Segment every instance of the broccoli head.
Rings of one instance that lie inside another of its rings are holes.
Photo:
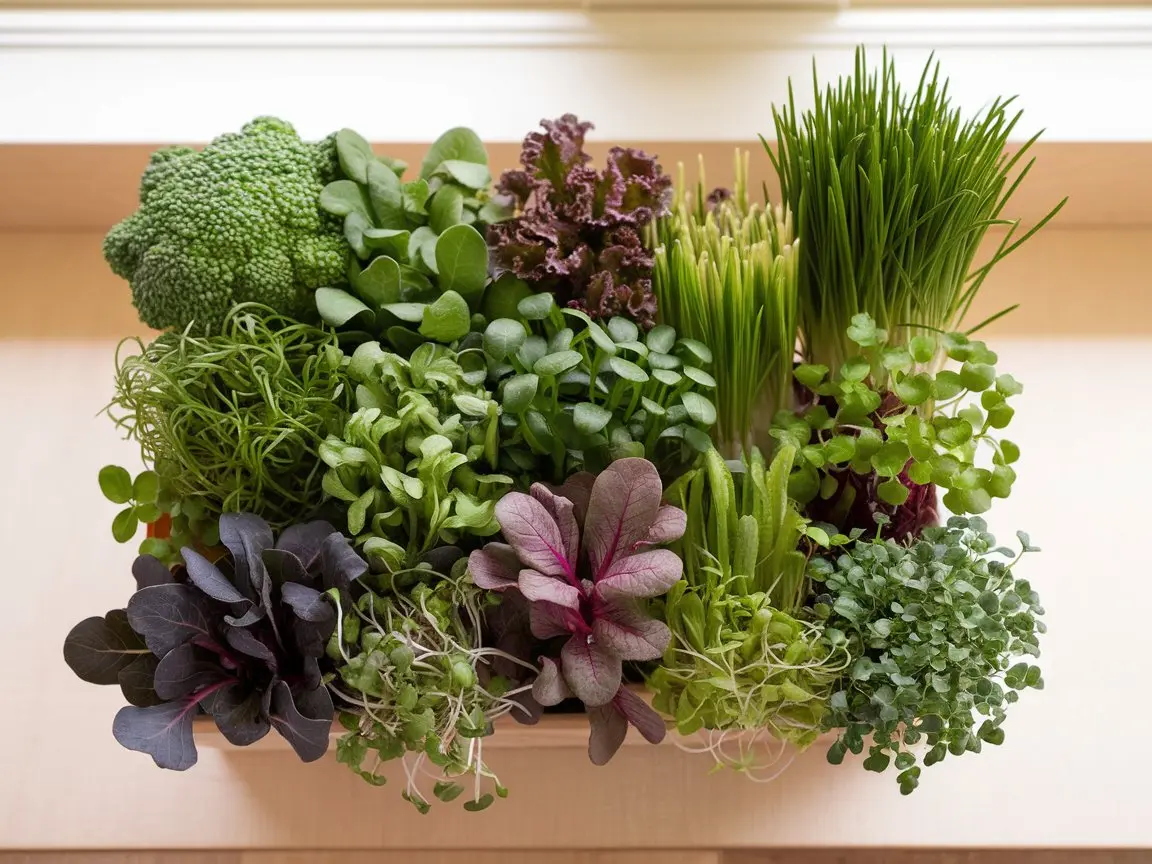
[[[104,255],[112,270],[130,283],[134,303],[143,322],[156,330],[182,329],[192,322],[197,333],[216,330],[233,304],[249,301],[261,302],[282,314],[306,320],[314,316],[313,290],[343,282],[349,248],[343,236],[341,221],[319,209],[319,196],[324,185],[339,176],[333,138],[315,144],[301,140],[290,123],[264,116],[245,125],[240,132],[222,135],[201,150],[184,147],[169,147],[154,153],[140,183],[140,209],[112,228],[104,240]]]

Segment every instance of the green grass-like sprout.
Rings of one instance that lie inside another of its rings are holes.
[[[757,416],[771,418],[776,411],[790,404],[790,384],[796,341],[798,247],[793,235],[791,214],[783,207],[750,202],[747,187],[748,153],[735,152],[736,183],[730,195],[712,202],[704,184],[704,166],[701,158],[697,185],[687,189],[681,164],[675,207],[656,224],[653,240],[656,245],[653,282],[662,322],[672,325],[681,334],[709,345],[713,355],[712,373],[716,380],[717,426],[715,437],[724,452],[733,456],[752,448]]]
[[[242,304],[231,309],[219,334],[200,338],[187,332],[162,335],[147,346],[135,338],[140,353],[117,357],[116,394],[108,412],[140,445],[145,463],[152,465],[178,502],[189,502],[215,516],[223,512],[253,512],[278,529],[314,515],[325,498],[321,486],[325,467],[317,453],[326,436],[340,431],[348,414],[351,397],[334,333],[276,315],[271,309],[257,304]]]
[[[857,49],[854,75],[822,91],[814,69],[815,109],[801,114],[796,108],[790,83],[788,105],[773,110],[779,155],[765,147],[779,175],[784,199],[794,214],[801,244],[799,284],[800,320],[808,360],[836,368],[856,352],[844,337],[854,314],[866,313],[903,343],[923,330],[956,331],[992,267],[1031,237],[1062,208],[1063,200],[1017,240],[1018,221],[1001,216],[1035,160],[1022,163],[1039,133],[1008,154],[1004,150],[1022,114],[1008,112],[1014,98],[996,99],[985,111],[966,121],[950,101],[947,79],[940,79],[939,64],[930,59],[914,92],[909,94],[897,84],[895,66],[885,50],[880,71],[869,70],[864,48]],[[1006,225],[1005,236],[986,263],[974,263],[988,228]]]
[[[743,462],[730,466],[714,449],[704,456],[701,466],[672,483],[665,497],[687,512],[687,530],[672,547],[684,560],[684,578],[666,595],[664,615],[674,637],[659,666],[648,678],[656,709],[672,717],[680,735],[705,734],[703,750],[712,754],[718,764],[739,770],[758,780],[775,776],[781,756],[810,745],[820,735],[831,689],[848,661],[847,654],[824,641],[821,628],[806,617],[803,608],[808,590],[802,541],[807,526],[786,494],[795,449],[783,446],[768,468],[756,449]],[[772,743],[793,746],[760,747]]]

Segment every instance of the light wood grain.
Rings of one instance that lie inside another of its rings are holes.
[[[0,230],[105,230],[136,208],[139,178],[157,144],[48,144],[22,145],[0,145],[0,223]],[[1057,220],[1062,227],[1150,225],[1152,218],[1152,142],[1114,143],[1041,142],[1033,147],[1036,165],[1014,196],[1005,216],[1033,223],[1066,196],[1071,200]],[[667,172],[675,175],[678,163],[685,163],[689,180],[695,180],[698,157],[704,157],[709,185],[730,185],[733,180],[733,155],[738,148],[750,152],[750,185],[755,190],[766,182],[772,200],[779,200],[778,182],[761,144],[756,140],[724,142],[662,141],[603,141],[592,139],[587,148],[599,164],[611,145],[634,146],[656,154]],[[488,142],[488,153],[494,176],[518,165],[520,142]],[[424,143],[375,143],[375,149],[418,166],[428,145]]]
[[[413,850],[388,853],[343,852],[337,853],[293,852],[248,852],[242,856],[240,864],[658,864],[721,864],[721,852],[701,852],[654,850],[583,852],[576,851],[566,852],[538,850],[516,851],[421,852]]]
[[[1152,852],[1135,850],[1123,851],[1064,850],[997,850],[951,851],[878,849],[874,850],[838,850],[832,851],[798,850],[748,851],[724,853],[721,864],[1146,864],[1152,860]]]
[[[1148,291],[1147,256],[1152,244],[1152,228],[1052,228],[1043,231],[995,268],[974,304],[968,320],[972,325],[1011,304],[1022,303],[1020,310],[994,324],[985,334],[991,339],[1013,336],[1085,336],[1097,334],[1132,336],[1152,333],[1152,291]],[[102,232],[0,232],[0,309],[0,338],[112,340],[151,332],[137,320],[127,283],[111,273],[101,255]],[[984,253],[1000,240],[994,235]]]

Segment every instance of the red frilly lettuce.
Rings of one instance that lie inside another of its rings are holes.
[[[496,278],[509,272],[540,290],[553,292],[559,304],[582,309],[594,319],[606,319],[618,314],[630,317],[647,329],[656,323],[656,301],[651,282],[654,259],[643,243],[643,229],[666,209],[672,183],[654,159],[638,150],[612,147],[602,172],[589,165],[591,158],[583,149],[585,133],[593,127],[568,113],[555,121],[542,121],[544,132],[529,133],[523,144],[521,159],[524,169],[504,172],[497,191],[513,200],[518,216],[487,229]]]
[[[682,561],[672,551],[655,547],[680,538],[687,522],[683,510],[661,504],[662,484],[653,464],[638,457],[615,461],[594,479],[588,474],[576,475],[555,491],[537,482],[529,494],[507,493],[495,507],[506,543],[491,543],[471,555],[469,565],[475,585],[494,591],[516,590],[528,601],[531,632],[538,639],[564,639],[557,657],[540,657],[542,670],[532,690],[540,705],[555,705],[574,695],[587,706],[591,725],[589,752],[593,763],[605,764],[622,744],[630,722],[648,740],[657,744],[665,735],[664,721],[641,699],[622,685],[622,662],[661,658],[671,639],[667,625],[648,616],[641,600],[664,594],[682,575]]]

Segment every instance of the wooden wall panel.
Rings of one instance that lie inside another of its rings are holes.
[[[1022,308],[989,328],[988,335],[1139,335],[1152,333],[1152,291],[1147,290],[1147,250],[1152,247],[1151,227],[1051,229],[1039,234],[995,269],[969,315],[972,325],[1014,302]],[[115,339],[131,335],[146,335],[149,331],[137,320],[127,284],[109,271],[101,255],[102,232],[0,231],[0,262],[4,268],[0,284],[0,338]]]

